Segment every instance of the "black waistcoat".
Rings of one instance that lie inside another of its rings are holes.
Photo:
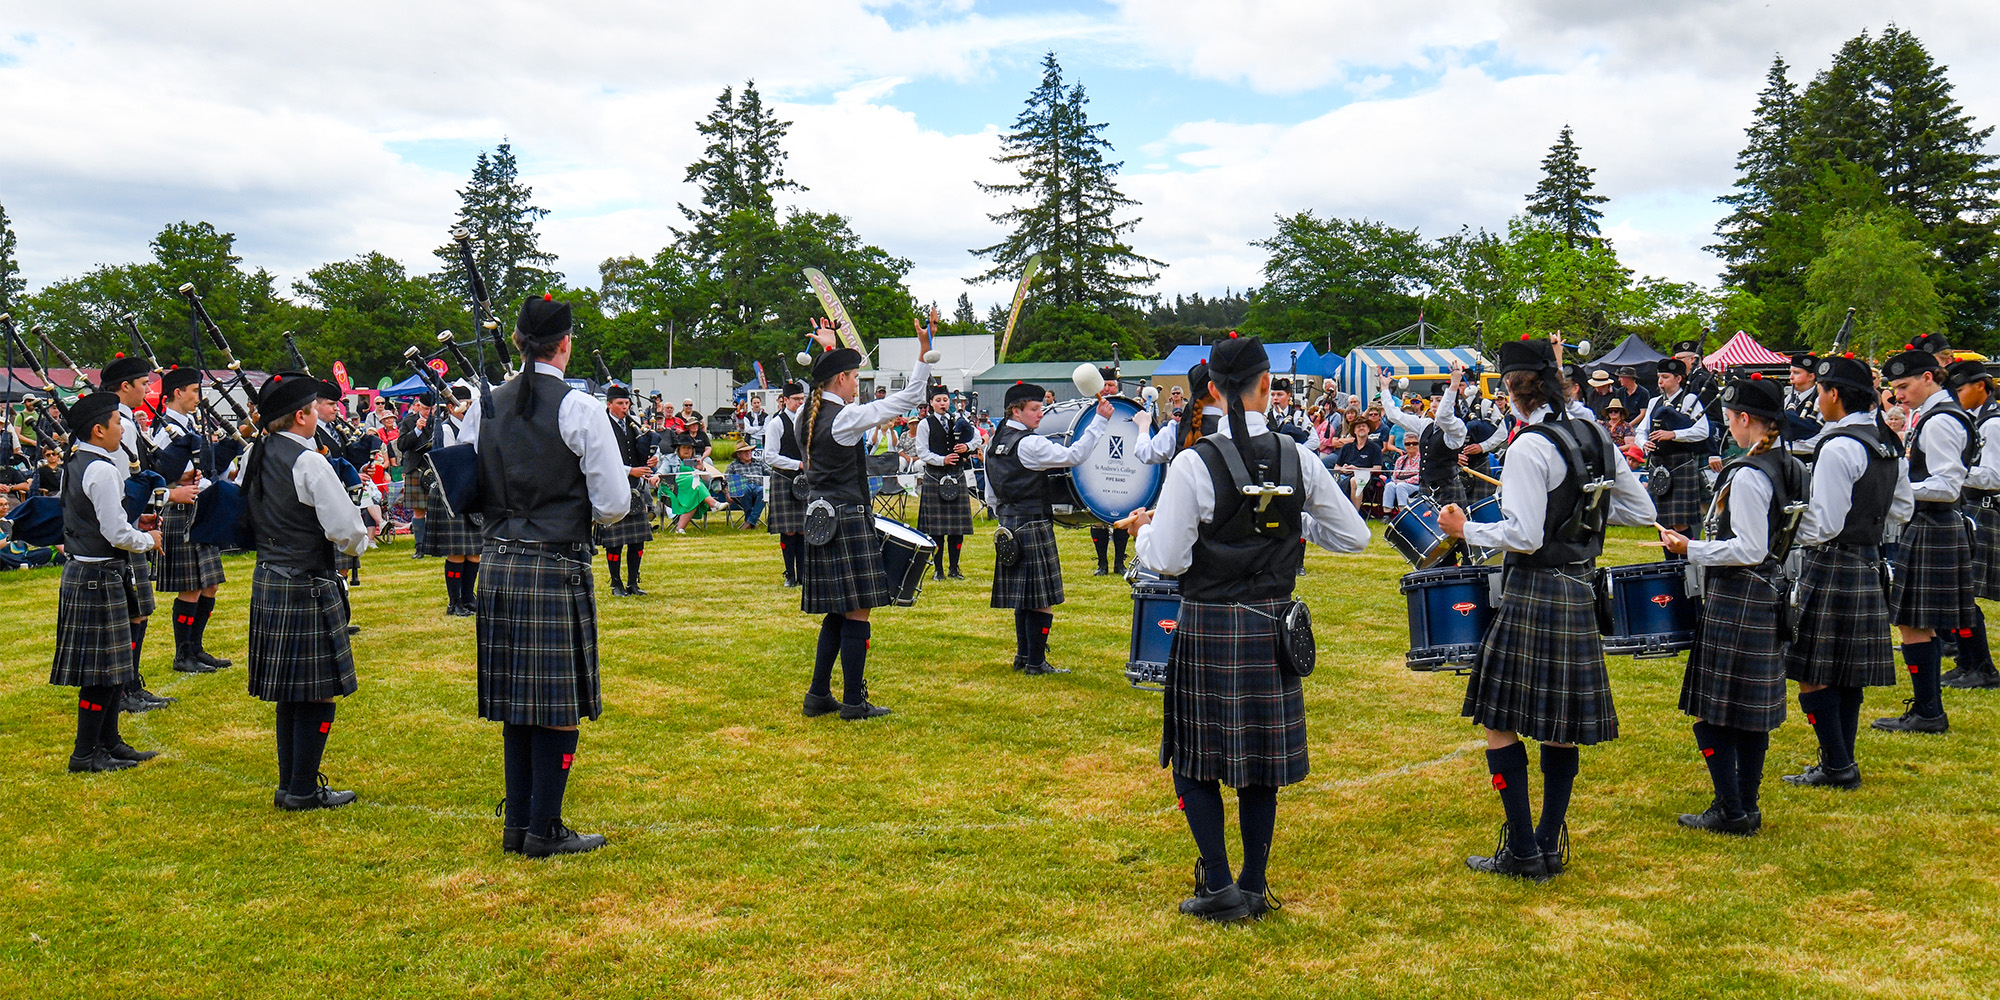
[[[1972,418],[1956,401],[1947,396],[1945,400],[1923,414],[1908,437],[1909,478],[1913,484],[1929,478],[1928,461],[1922,442],[1922,429],[1931,419],[1949,419],[1958,421],[1964,429],[1966,444],[1961,457],[1962,464],[1969,468],[1978,451],[1978,440]],[[1948,501],[1918,501],[1915,506],[1918,511],[1951,511],[1959,508],[1959,499]]]
[[[781,421],[782,427],[778,450],[779,455],[796,460],[803,459],[803,454],[796,435],[796,426],[790,413],[780,412],[776,417]],[[782,470],[774,469],[773,471],[795,476],[797,470]]]
[[[77,449],[63,467],[62,488],[64,549],[67,555],[76,556],[111,558],[123,555],[102,533],[98,525],[97,512],[83,485],[85,471],[94,463],[111,464],[110,460],[98,454]]]
[[[1544,518],[1542,547],[1534,553],[1506,553],[1505,565],[1554,568],[1595,560],[1602,552],[1605,524],[1601,517],[1594,522],[1583,515],[1589,496],[1582,488],[1589,480],[1600,477],[1611,479],[1616,471],[1615,453],[1608,434],[1593,420],[1572,420],[1561,414],[1553,414],[1540,423],[1523,426],[1518,435],[1538,434],[1551,442],[1565,466],[1564,479],[1549,494]],[[1563,446],[1564,434],[1577,447],[1574,456]],[[1607,515],[1612,500],[1605,496],[1599,514]]]
[[[493,415],[483,420],[478,433],[478,466],[481,504],[488,538],[557,543],[585,543],[590,539],[591,505],[581,461],[562,439],[559,419],[560,403],[573,388],[555,375],[533,372],[519,375],[492,391]],[[516,414],[516,405],[528,379],[536,379],[532,410],[525,414]]]
[[[621,457],[621,461],[629,468],[643,465],[652,457],[646,453],[641,440],[642,436],[637,425],[628,417],[621,419],[612,419],[611,424]]]
[[[1861,444],[1867,457],[1867,464],[1861,477],[1853,484],[1849,511],[1841,531],[1831,540],[1832,544],[1850,547],[1879,546],[1883,543],[1888,515],[1898,478],[1898,459],[1902,453],[1901,445],[1894,432],[1877,423],[1866,427],[1843,427],[1825,437],[1817,447],[1822,450],[1836,438],[1850,438]]]
[[[808,489],[816,497],[823,497],[836,506],[868,505],[869,499],[864,441],[857,441],[853,446],[843,446],[835,440],[833,430],[835,420],[846,404],[821,399],[811,428],[810,455],[804,475]]]
[[[295,466],[308,447],[287,436],[273,432],[260,439],[256,447],[264,451],[258,476],[246,492],[247,509],[258,548],[258,563],[315,571],[332,570],[335,548],[325,536],[314,508],[299,499],[293,479]]]
[[[1418,479],[1422,485],[1435,486],[1451,482],[1456,476],[1459,468],[1457,460],[1463,447],[1453,448],[1446,445],[1444,432],[1434,420],[1419,436],[1420,457]]]
[[[1044,519],[1050,516],[1049,503],[1048,475],[1046,471],[1028,469],[1022,464],[1018,451],[1019,442],[1034,432],[1003,422],[994,434],[986,456],[986,472],[996,498],[1015,515],[1032,519]]]
[[[1212,521],[1198,526],[1189,570],[1180,577],[1181,592],[1185,599],[1215,603],[1285,599],[1293,594],[1304,550],[1301,544],[1304,501],[1303,474],[1293,476],[1291,496],[1277,496],[1260,514],[1257,500],[1245,497],[1231,477],[1215,439],[1207,438],[1193,446],[1209,473],[1216,503]],[[1290,437],[1268,432],[1250,437],[1242,459],[1253,478],[1277,482],[1280,448],[1296,448]]]
[[[1785,553],[1776,550],[1781,527],[1785,519],[1784,508],[1799,499],[1803,499],[1806,493],[1805,471],[1802,463],[1788,453],[1776,448],[1755,454],[1746,454],[1730,461],[1718,476],[1717,496],[1722,498],[1724,488],[1745,467],[1754,468],[1763,473],[1772,485],[1772,496],[1767,512],[1766,535],[1769,547],[1765,558],[1758,568],[1768,570],[1780,561]],[[1723,541],[1735,537],[1733,518],[1734,508],[1725,504],[1712,520],[1710,536]]]
[[[1684,388],[1671,397],[1661,396],[1653,402],[1649,431],[1664,430],[1678,431],[1691,427],[1695,419],[1679,408],[1680,402],[1691,394]],[[1707,446],[1706,441],[1696,442],[1682,442],[1669,440],[1654,444],[1653,454],[1662,461],[1677,461],[1705,453]]]
[[[971,441],[969,435],[958,434],[963,422],[954,417],[948,420],[941,419],[934,413],[925,418],[928,425],[929,451],[939,455],[950,455],[954,446]]]

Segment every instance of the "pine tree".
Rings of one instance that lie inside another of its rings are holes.
[[[952,318],[953,326],[966,328],[978,326],[979,321],[968,293],[962,292],[957,301],[956,308]]]
[[[1566,248],[1574,249],[1579,241],[1600,235],[1598,222],[1602,214],[1595,206],[1609,200],[1604,196],[1592,194],[1594,169],[1583,165],[1570,126],[1566,124],[1542,164],[1544,175],[1529,200],[1528,211],[1530,215],[1548,219],[1553,227],[1563,234]]]
[[[994,263],[972,283],[1018,279],[1030,256],[1042,255],[1037,304],[1059,307],[1080,303],[1109,307],[1127,302],[1137,289],[1155,280],[1150,270],[1164,265],[1137,254],[1125,240],[1140,220],[1116,218],[1121,211],[1138,203],[1120,193],[1114,180],[1123,163],[1107,160],[1112,145],[1101,135],[1107,124],[1089,121],[1085,90],[1080,86],[1065,87],[1055,53],[1045,55],[1042,82],[1030,95],[1011,132],[1001,135],[1003,152],[993,160],[1017,170],[1018,182],[978,185],[983,192],[1004,197],[1024,197],[1026,203],[988,217],[1013,229],[1003,241],[971,252]]]
[[[531,203],[532,188],[520,181],[517,161],[509,143],[504,140],[490,156],[483,150],[477,158],[470,183],[458,192],[463,202],[455,223],[470,232],[474,257],[487,281],[496,311],[505,316],[516,302],[531,292],[555,286],[559,278],[550,270],[557,258],[540,250],[536,222],[550,213]],[[435,280],[455,291],[468,289],[455,242],[446,244],[433,252],[445,265]]]
[[[691,235],[698,251],[712,250],[725,218],[741,210],[772,218],[776,216],[775,193],[783,190],[803,191],[807,189],[786,177],[783,164],[788,155],[781,146],[792,122],[779,120],[764,105],[754,80],[746,81],[739,99],[732,87],[724,87],[709,115],[697,125],[697,131],[708,140],[702,158],[687,166],[684,180],[698,184],[702,192],[701,209],[680,206],[683,214],[694,226]]]
[[[1775,213],[1792,209],[1805,171],[1797,164],[1795,148],[1799,138],[1801,119],[1797,87],[1788,79],[1789,68],[1781,56],[1774,58],[1751,125],[1745,130],[1749,140],[1737,158],[1738,179],[1734,183],[1735,191],[1717,200],[1733,209],[1717,226],[1718,244],[1706,248],[1724,259],[1726,284],[1757,294],[1770,281],[1779,280],[1791,272],[1789,262],[1771,260],[1768,231]]]
[[[4,208],[0,205],[0,311],[12,310],[16,299],[25,291],[24,281],[21,277],[17,256],[17,239]]]

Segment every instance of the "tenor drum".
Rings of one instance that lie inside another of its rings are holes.
[[[1164,690],[1167,663],[1181,605],[1178,579],[1161,577],[1148,571],[1140,570],[1135,573],[1131,582],[1133,607],[1130,647],[1125,674],[1132,687],[1148,690]]]
[[[901,522],[877,515],[874,519],[875,528],[882,536],[882,563],[891,587],[893,601],[897,606],[911,607],[919,595],[937,545],[932,538]]]
[[[1470,504],[1466,509],[1468,521],[1482,523],[1498,523],[1504,520],[1498,495],[1494,494],[1482,498]],[[1473,563],[1485,563],[1498,553],[1495,549],[1467,545],[1463,546],[1468,554],[1468,560]]]
[[[1416,569],[1423,570],[1436,566],[1451,554],[1457,541],[1440,530],[1437,521],[1439,508],[1428,495],[1420,494],[1411,498],[1400,513],[1391,519],[1385,531],[1385,537]]]
[[[1606,653],[1647,658],[1672,656],[1693,646],[1701,611],[1701,600],[1690,593],[1685,559],[1602,568],[1598,575],[1598,616]]]
[[[1143,404],[1121,395],[1110,399],[1114,411],[1107,428],[1083,462],[1070,469],[1049,472],[1056,488],[1050,508],[1055,521],[1072,527],[1115,523],[1140,508],[1153,506],[1163,485],[1166,466],[1145,464],[1137,458],[1137,445],[1147,437],[1133,421]],[[1066,400],[1046,408],[1036,432],[1067,446],[1097,418],[1095,397]]]
[[[1406,575],[1400,585],[1406,598],[1411,646],[1406,655],[1406,667],[1419,671],[1448,670],[1470,665],[1482,638],[1495,615],[1502,568],[1495,566],[1469,566],[1419,570]]]

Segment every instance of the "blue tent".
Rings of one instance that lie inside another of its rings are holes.
[[[1410,346],[1358,347],[1349,354],[1339,370],[1340,385],[1343,392],[1371,395],[1369,383],[1374,372],[1388,367],[1398,376],[1448,375],[1453,361],[1461,362],[1469,368],[1484,365],[1484,360],[1476,349],[1468,347],[1434,348]]]
[[[1265,344],[1274,376],[1291,373],[1293,352],[1297,353],[1296,372],[1303,376],[1324,377],[1322,357],[1309,342],[1291,342]],[[1179,345],[1161,362],[1151,375],[1156,380],[1167,377],[1185,377],[1196,363],[1207,360],[1212,345]]]
[[[391,398],[409,398],[418,396],[431,390],[420,375],[412,374],[410,377],[386,389],[380,390],[379,395]]]

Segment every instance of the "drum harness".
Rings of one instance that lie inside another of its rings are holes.
[[[1222,459],[1233,483],[1246,500],[1225,530],[1242,530],[1262,535],[1282,522],[1260,520],[1275,498],[1292,496],[1301,491],[1303,479],[1297,451],[1289,438],[1274,432],[1277,453],[1276,480],[1252,477],[1233,438],[1219,434],[1204,438]],[[1238,602],[1236,607],[1278,623],[1278,666],[1284,675],[1301,678],[1310,676],[1316,665],[1316,648],[1309,607],[1303,600],[1293,598],[1283,611],[1275,615]],[[1259,461],[1259,475],[1272,475],[1271,466]],[[1254,498],[1257,502],[1253,510],[1246,502]]]

